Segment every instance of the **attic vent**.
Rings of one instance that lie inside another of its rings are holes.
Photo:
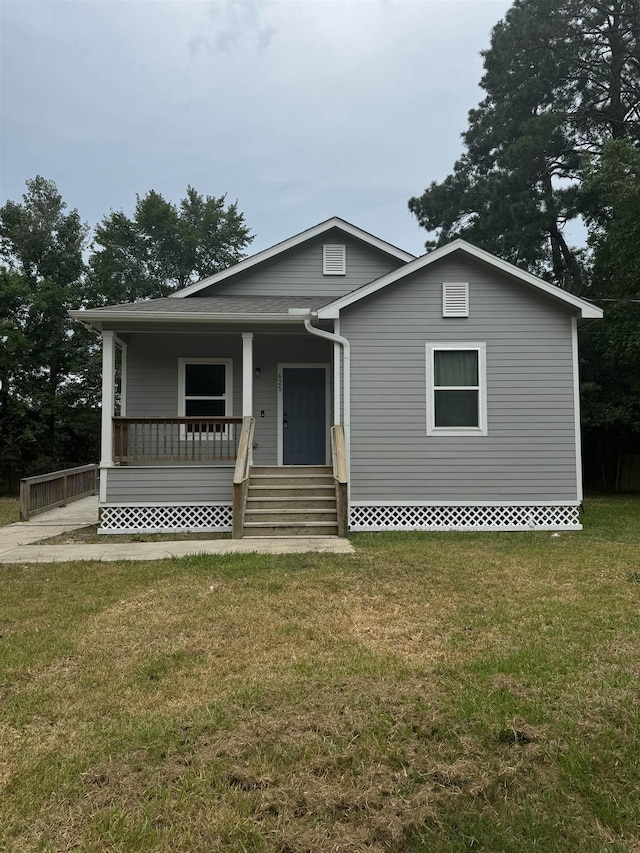
[[[445,282],[442,286],[442,317],[469,317],[469,287],[468,283]]]
[[[346,246],[342,244],[323,244],[323,275],[346,275]]]

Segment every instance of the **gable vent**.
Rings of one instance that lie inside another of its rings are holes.
[[[323,244],[323,275],[346,275],[346,246],[342,244]]]
[[[469,287],[468,283],[445,282],[442,286],[442,313],[443,317],[469,317]]]

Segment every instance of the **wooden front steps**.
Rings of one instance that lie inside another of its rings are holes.
[[[257,466],[251,468],[248,490],[244,526],[244,536],[317,536],[338,535],[335,487],[331,466]]]

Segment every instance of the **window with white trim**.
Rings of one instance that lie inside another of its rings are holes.
[[[232,413],[231,396],[231,360],[201,359],[179,359],[179,398],[178,415],[186,417],[199,417],[204,421],[209,418],[226,417]],[[204,431],[211,433],[225,432],[226,428],[221,424],[205,426],[200,423],[188,424],[184,433],[187,435]]]
[[[427,435],[487,435],[486,356],[486,343],[461,343],[426,344],[427,405]]]
[[[343,244],[323,244],[323,275],[346,275],[346,246]]]

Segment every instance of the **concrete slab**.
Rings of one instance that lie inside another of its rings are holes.
[[[18,545],[0,552],[0,563],[50,563],[80,561],[147,561],[201,554],[217,555],[239,553],[285,554],[315,552],[338,553],[351,553],[355,550],[349,540],[337,537],[248,537],[238,540],[227,539],[190,541],[138,542],[114,544]]]
[[[312,552],[351,553],[355,549],[347,539],[336,537],[246,537],[240,540],[224,539],[187,541],[177,541],[48,545],[36,544],[45,539],[98,523],[98,497],[88,497],[35,517],[29,521],[0,527],[0,564],[19,563],[49,563],[79,561],[146,561],[200,554],[265,553],[283,554]]]

